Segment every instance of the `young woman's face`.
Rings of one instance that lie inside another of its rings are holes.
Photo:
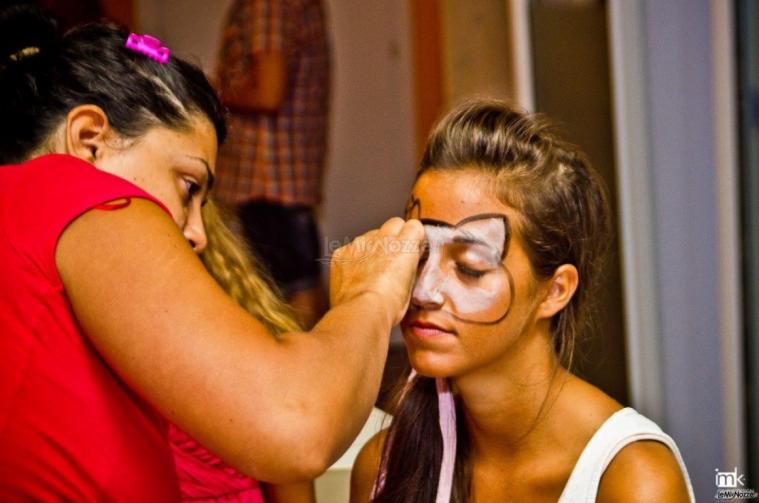
[[[187,129],[178,131],[164,127],[154,127],[136,140],[129,140],[125,147],[115,149],[96,164],[99,168],[126,179],[132,182],[159,200],[166,206],[196,252],[200,253],[206,245],[207,241],[201,214],[201,207],[213,183],[217,150],[217,141],[215,131],[211,123],[204,117],[195,115]]]
[[[402,328],[410,360],[417,373],[431,377],[458,376],[502,360],[513,349],[518,337],[529,327],[537,304],[537,283],[532,274],[528,258],[514,229],[517,214],[498,200],[493,192],[491,176],[473,170],[441,171],[431,170],[421,176],[415,185],[407,209],[408,217],[419,218],[425,226],[427,241],[412,294],[411,304],[402,324]]]

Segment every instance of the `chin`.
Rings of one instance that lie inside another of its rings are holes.
[[[421,376],[432,378],[445,378],[457,376],[460,372],[459,366],[447,355],[425,351],[408,351],[409,362],[414,370]]]

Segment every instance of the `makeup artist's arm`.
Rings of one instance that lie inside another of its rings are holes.
[[[419,254],[407,246],[394,246],[395,241],[420,242],[424,231],[419,221],[390,220],[379,230],[372,231],[337,252],[332,267],[332,308],[311,332],[287,334],[275,340],[260,322],[236,305],[207,273],[176,225],[155,204],[135,198],[129,206],[117,211],[89,211],[69,225],[60,238],[56,253],[56,262],[72,307],[85,333],[114,371],[133,389],[157,407],[170,420],[230,464],[260,481],[283,482],[315,478],[349,446],[369,415],[378,391],[392,325],[400,321],[407,304]]]

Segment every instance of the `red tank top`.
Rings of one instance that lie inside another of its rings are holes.
[[[79,326],[71,309],[55,264],[55,250],[58,238],[67,225],[84,212],[106,202],[126,198],[144,198],[166,207],[134,185],[71,156],[47,155],[20,165],[0,167],[0,501],[34,500],[160,502],[178,501],[179,489],[167,437],[167,424],[162,416],[123,383],[91,345]]]
[[[263,493],[258,482],[227,465],[217,456],[209,451],[190,436],[172,424],[169,430],[169,440],[173,451],[183,502],[191,503],[264,503]]]

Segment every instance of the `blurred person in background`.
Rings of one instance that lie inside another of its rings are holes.
[[[217,72],[221,100],[229,109],[229,135],[219,154],[217,197],[237,212],[246,238],[296,311],[302,324],[308,329],[327,308],[326,292],[321,280],[319,233],[314,212],[320,201],[327,140],[330,60],[324,9],[321,0],[234,0],[227,14]]]

